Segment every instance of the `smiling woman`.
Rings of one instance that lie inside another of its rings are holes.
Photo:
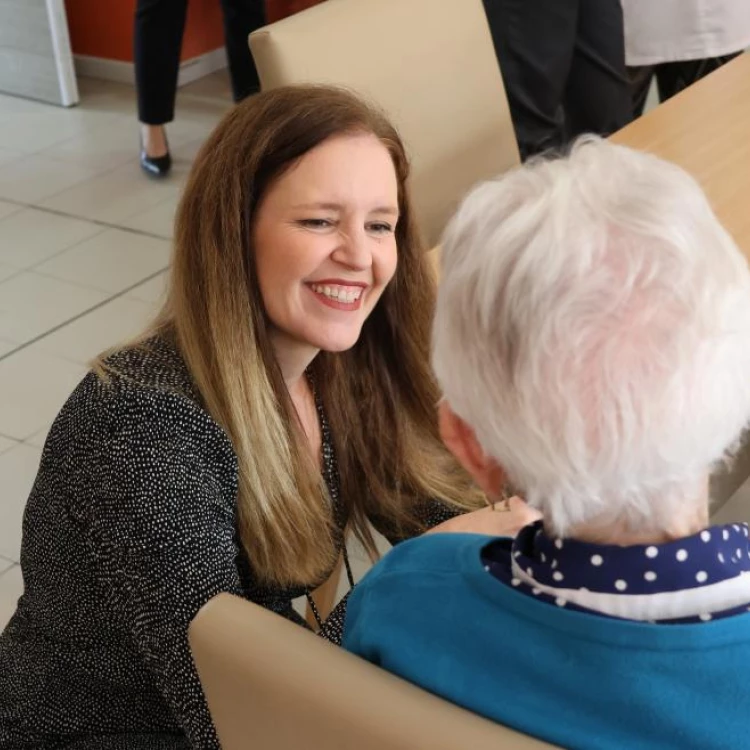
[[[259,208],[254,233],[258,279],[268,316],[274,325],[272,336],[277,354],[282,349],[285,362],[292,356],[290,348],[295,350],[303,370],[317,350],[346,351],[356,344],[363,326],[396,271],[397,253],[395,230],[398,217],[398,184],[391,156],[381,141],[371,133],[355,133],[331,138],[305,155],[298,165],[280,177],[269,190]],[[299,366],[288,375],[299,376]]]
[[[373,551],[371,524],[396,543],[484,502],[481,494],[440,442],[435,407],[440,396],[429,366],[429,336],[435,293],[428,261],[417,236],[407,187],[408,165],[399,136],[383,116],[347,92],[324,87],[294,87],[265,92],[240,104],[221,122],[198,155],[178,212],[169,296],[154,325],[137,340],[104,354],[64,406],[50,433],[39,474],[26,509],[22,555],[25,593],[0,642],[0,749],[57,747],[155,749],[219,747],[186,641],[189,624],[204,604],[221,591],[240,595],[303,625],[290,603],[326,580],[344,548],[348,530]],[[320,629],[331,641],[340,637],[342,606]],[[482,524],[514,514],[479,513]]]

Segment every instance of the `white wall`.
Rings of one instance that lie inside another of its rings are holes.
[[[63,0],[0,0],[0,92],[12,94],[68,106],[77,103],[78,97]]]

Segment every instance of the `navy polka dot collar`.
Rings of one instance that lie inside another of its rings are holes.
[[[586,587],[590,591],[605,593],[649,594],[678,591],[703,585],[717,583],[750,571],[750,560],[747,524],[737,524],[707,529],[693,536],[664,544],[623,546],[594,544],[569,539],[563,540],[547,536],[540,521],[522,530],[513,544],[514,562],[539,583],[555,587],[574,588]]]
[[[490,573],[523,592],[555,604],[615,617],[655,622],[688,622],[711,619],[747,611],[750,604],[750,544],[747,524],[735,524],[708,528],[690,537],[663,544],[622,546],[595,544],[547,536],[541,520],[523,529],[509,548],[507,539],[488,545],[482,555],[485,566]]]

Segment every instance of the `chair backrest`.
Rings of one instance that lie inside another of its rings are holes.
[[[553,747],[469,713],[377,668],[268,611],[230,594],[220,594],[204,606],[190,626],[189,638],[193,656],[223,750],[299,750],[303,748],[335,750],[536,750]]]
[[[436,244],[445,224],[466,191],[476,182],[493,177],[518,163],[518,152],[501,76],[481,0],[329,0],[256,31],[249,38],[263,88],[305,82],[338,84],[352,89],[380,106],[390,116],[405,142],[412,161],[412,191],[420,227],[429,246]]]

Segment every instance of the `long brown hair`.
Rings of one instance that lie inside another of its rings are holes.
[[[379,518],[396,533],[409,534],[421,531],[417,506],[432,498],[463,507],[476,507],[478,493],[440,442],[435,411],[439,394],[429,366],[429,337],[435,298],[434,279],[419,239],[407,188],[408,160],[398,134],[382,114],[345,90],[321,86],[291,86],[268,91],[244,101],[226,115],[199,152],[177,211],[170,293],[153,331],[173,333],[206,407],[233,443],[239,466],[238,514],[240,538],[256,573],[265,583],[317,585],[333,565],[336,546],[330,503],[319,469],[313,462],[271,346],[269,326],[256,277],[252,230],[258,205],[272,183],[306,153],[333,136],[363,132],[375,135],[390,152],[398,179],[400,216],[396,230],[399,261],[396,274],[363,328],[358,344],[343,354],[320,353],[312,365],[313,377],[327,414],[339,462],[342,498],[353,532],[373,555],[375,550],[367,518]]]

